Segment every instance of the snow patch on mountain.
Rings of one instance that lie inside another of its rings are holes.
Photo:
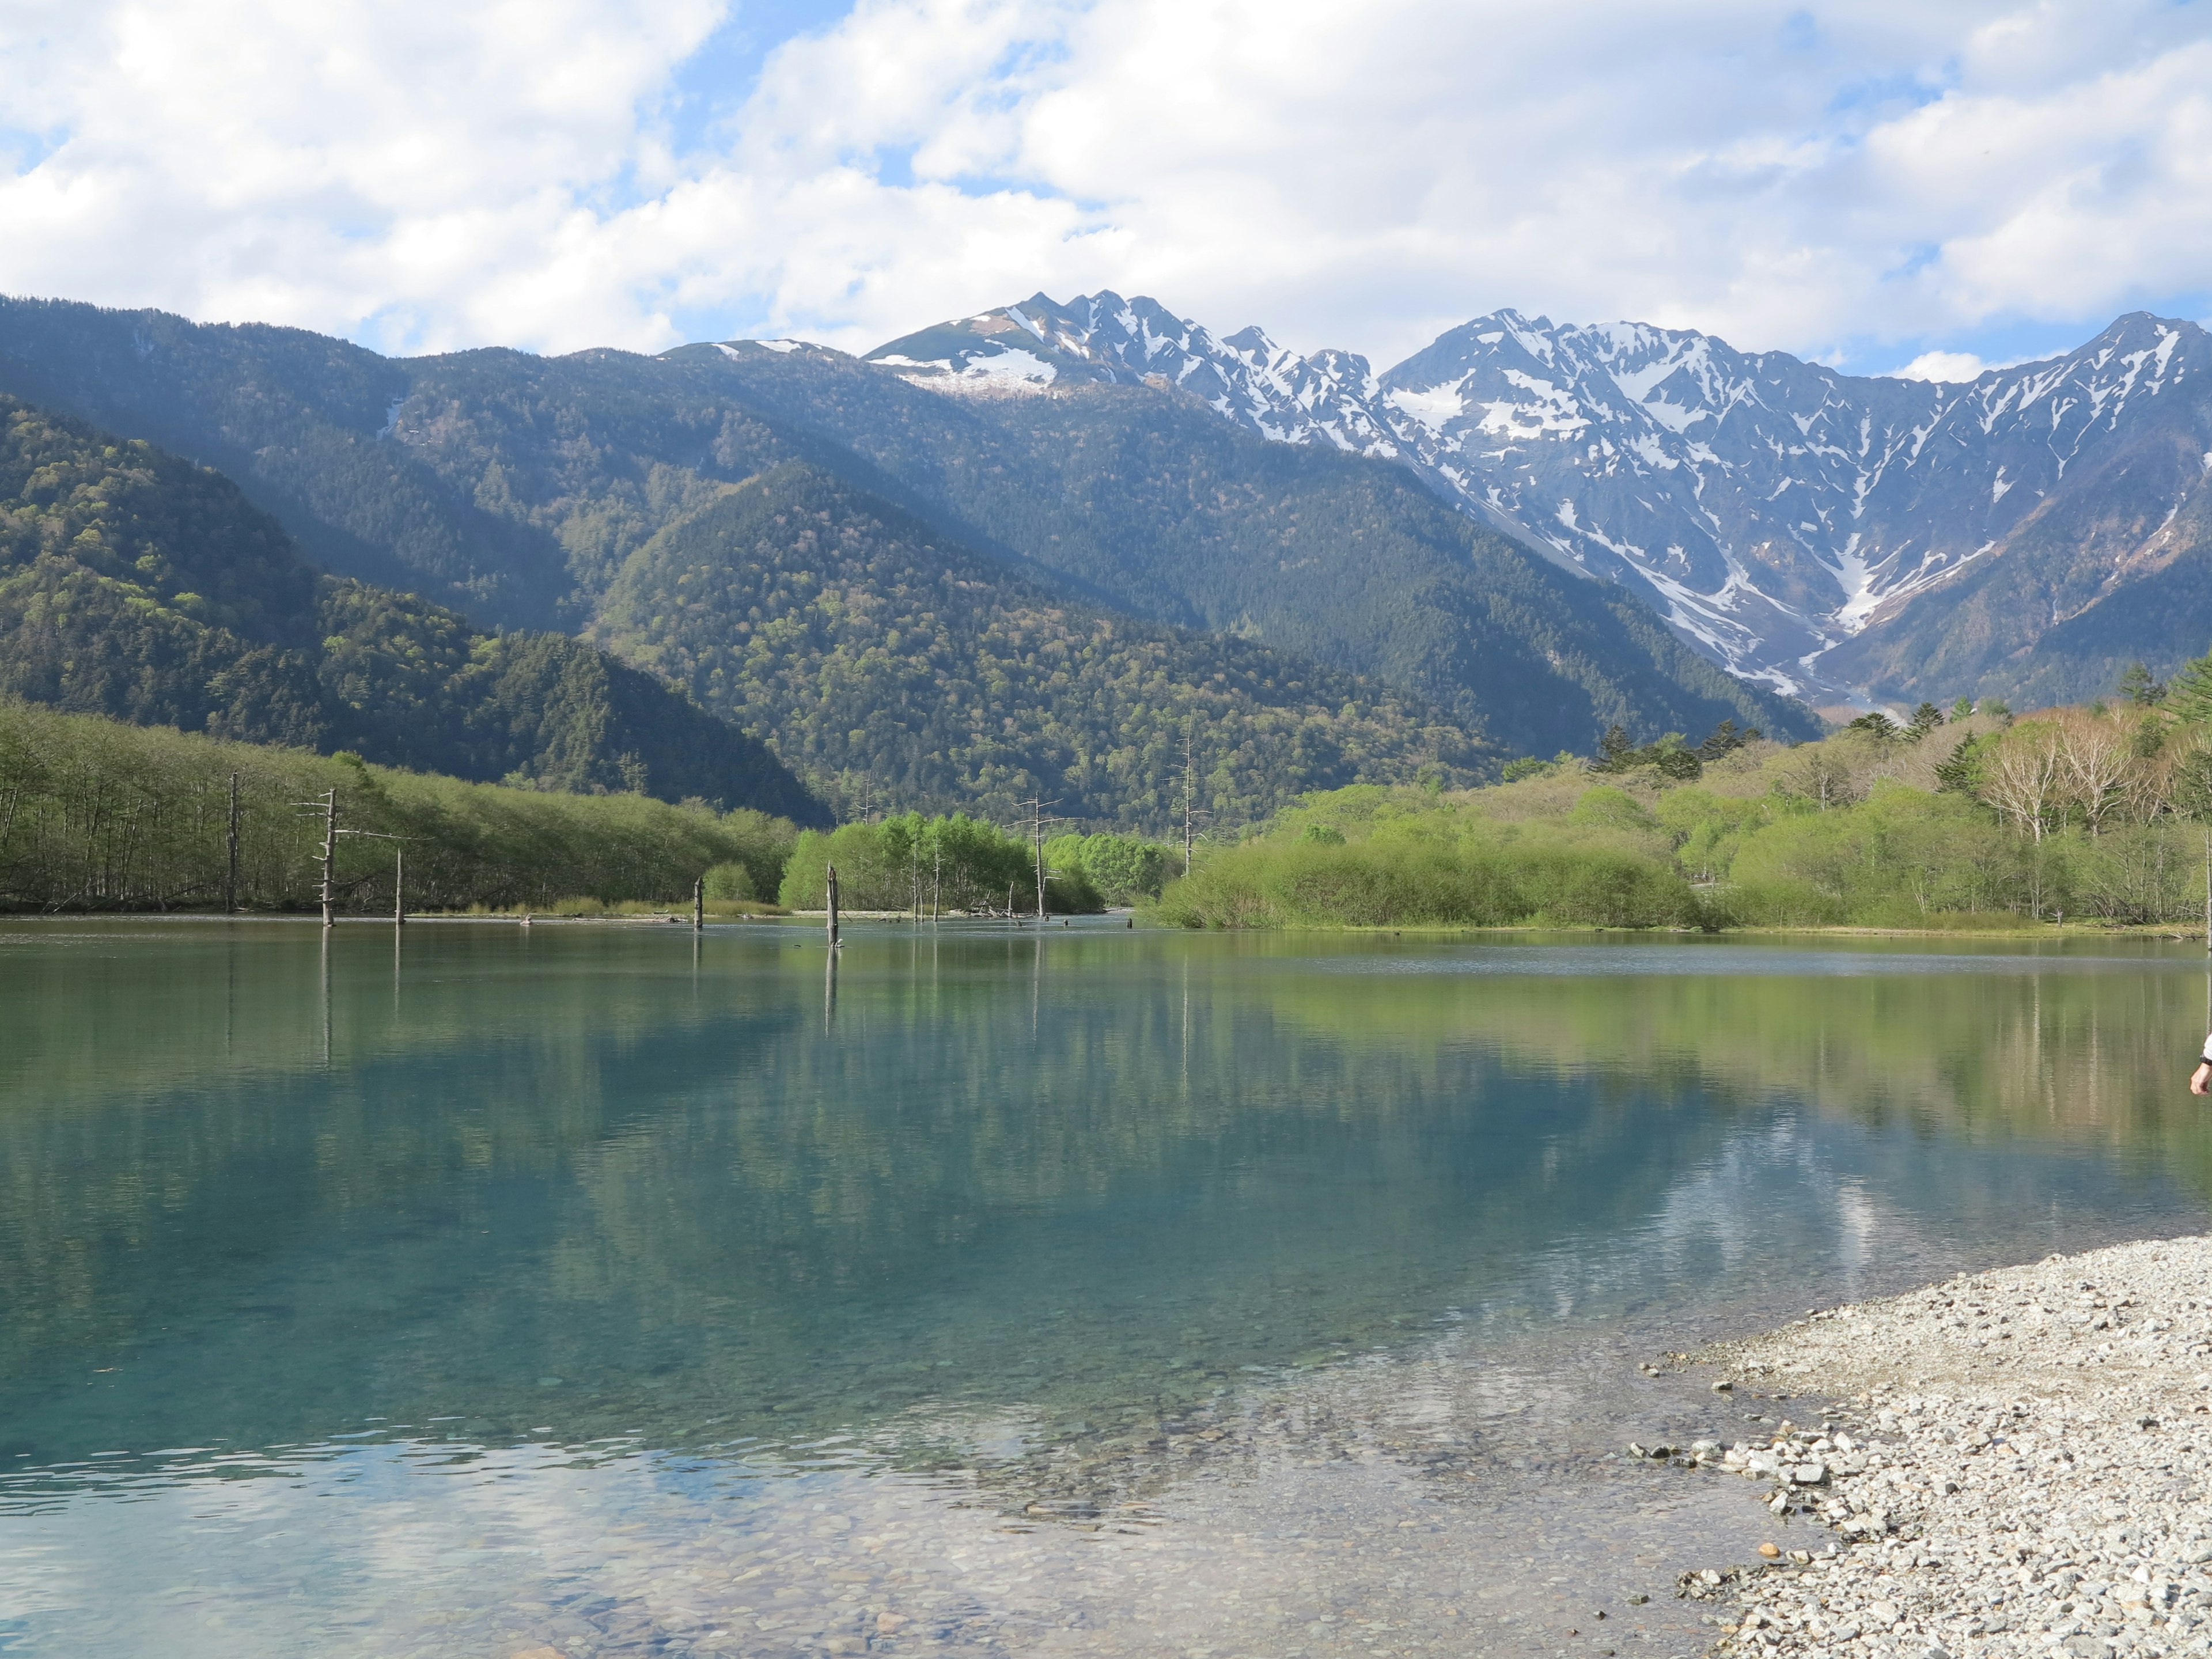
[[[896,369],[915,371],[905,378],[944,392],[978,395],[1018,394],[1045,390],[1059,377],[1060,366],[1031,350],[989,340],[981,349],[954,357],[923,361],[896,353],[881,355],[873,360]]]
[[[1387,403],[1431,432],[1440,432],[1447,423],[1465,413],[1465,402],[1457,387],[1447,386],[1419,392],[1397,392],[1389,394]]]
[[[2212,338],[2196,325],[2133,313],[2065,357],[1983,372],[1966,380],[1849,376],[1782,353],[1745,353],[1703,333],[1624,322],[1580,326],[1504,309],[1448,331],[1419,354],[1379,374],[1354,353],[1288,351],[1255,326],[1221,337],[1151,301],[1103,293],[1060,304],[1044,295],[888,343],[871,359],[944,392],[1114,383],[1194,395],[1222,416],[1274,441],[1329,447],[1401,462],[1474,516],[1517,535],[1569,568],[1642,586],[1674,629],[1737,674],[1796,695],[1852,690],[1825,679],[1821,658],[1881,617],[1991,556],[2081,459],[2149,412],[2191,375],[2212,372]]]

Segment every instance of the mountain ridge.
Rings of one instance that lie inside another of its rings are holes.
[[[1573,583],[1522,546],[1471,524],[1393,464],[1350,454],[1295,452],[1230,426],[1197,406],[1104,384],[1042,423],[1023,401],[945,399],[852,357],[817,348],[701,343],[653,356],[600,349],[550,359],[496,348],[416,359],[388,359],[296,330],[200,325],[161,313],[113,312],[64,301],[0,301],[0,386],[222,468],[330,570],[417,592],[500,627],[589,631],[623,563],[658,532],[744,480],[792,460],[823,467],[1021,574],[1139,618],[1253,639],[1335,672],[1370,677],[1432,707],[1505,754],[1589,748],[1615,722],[1642,738],[1708,730],[1723,718],[1792,736],[1818,730],[1808,712],[1733,680],[1684,646],[1628,590]]]
[[[2212,557],[2212,542],[2173,528],[2203,483],[2168,467],[2161,522],[2132,534],[2106,501],[2099,553],[2006,597],[2014,582],[1993,575],[2053,498],[2087,498],[2100,459],[2191,432],[2212,454],[2212,339],[2197,324],[2132,312],[2074,352],[1948,384],[1847,374],[1778,352],[1743,353],[1703,332],[1637,324],[1561,325],[1507,309],[1468,321],[1380,374],[1353,353],[1291,353],[1254,328],[1222,338],[1150,301],[1103,293],[1061,304],[1042,296],[901,337],[867,359],[931,390],[1012,393],[1102,380],[1190,392],[1218,416],[1279,443],[1317,444],[1399,462],[1465,512],[1579,571],[1612,575],[1641,588],[1676,631],[1732,672],[1790,694],[1894,696],[2042,685],[2075,696],[2094,692],[2113,665],[2103,649],[2069,672],[2037,642],[2112,595],[2112,568],[2147,571]],[[1986,584],[1978,647],[1929,655],[1929,616]],[[2107,580],[2080,592],[2087,568],[2100,562]]]

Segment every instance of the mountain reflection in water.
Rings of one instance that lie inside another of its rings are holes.
[[[1241,1504],[1281,1524],[1323,1464],[1366,1467],[1376,1527],[1396,1532],[1404,1494],[1549,1492],[1610,1447],[1611,1419],[1717,1410],[1685,1392],[1629,1400],[1626,1356],[1976,1264],[2199,1224],[2212,1136],[2178,1085],[2206,1015],[2203,957],[2130,942],[2067,947],[1200,937],[1106,928],[856,927],[834,970],[811,928],[447,925],[317,931],[290,923],[43,922],[0,938],[0,1553],[28,1549],[45,1587],[0,1621],[27,1639],[62,1616],[74,1557],[152,1548],[185,1579],[206,1577],[163,1496],[264,1477],[342,1499],[288,1516],[284,1536],[331,1538],[374,1516],[407,1559],[458,1522],[412,1511],[457,1468],[576,1516],[617,1501],[664,1565],[725,1548],[687,1528],[781,1537],[825,1481],[855,1527],[854,1479],[915,1525],[947,1505],[1130,1536]],[[1098,1587],[1079,1651],[1164,1630]],[[524,1595],[556,1651],[626,1651],[619,1622],[556,1641],[560,1595]],[[1679,1501],[1615,1483],[1620,1537]],[[1043,1644],[994,1601],[990,1642]],[[708,1640],[656,1611],[653,1642]],[[1224,1565],[1216,1598],[1273,1570]],[[1478,1595],[1454,1580],[1432,1615]]]

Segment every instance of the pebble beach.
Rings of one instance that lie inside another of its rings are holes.
[[[1715,1367],[1715,1391],[1773,1401],[1774,1434],[1756,1440],[1635,1448],[1640,1454],[1761,1483],[1776,1522],[1759,1562],[1685,1572],[1682,1594],[1711,1603],[1720,1653],[1861,1659],[2057,1656],[2088,1659],[2212,1652],[2212,1237],[2139,1243],[1954,1279],[1899,1297],[1826,1310],[1756,1339],[1717,1346],[1692,1358]]]

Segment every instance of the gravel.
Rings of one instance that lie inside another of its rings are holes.
[[[1895,1299],[1824,1311],[1765,1336],[1705,1351],[1738,1400],[1770,1399],[1776,1433],[1758,1442],[1644,1449],[1764,1483],[1778,1522],[1770,1559],[1750,1566],[1684,1574],[1683,1594],[1718,1604],[1719,1652],[1746,1655],[1968,1656],[2212,1655],[2212,1237],[2132,1244],[1954,1279]]]

